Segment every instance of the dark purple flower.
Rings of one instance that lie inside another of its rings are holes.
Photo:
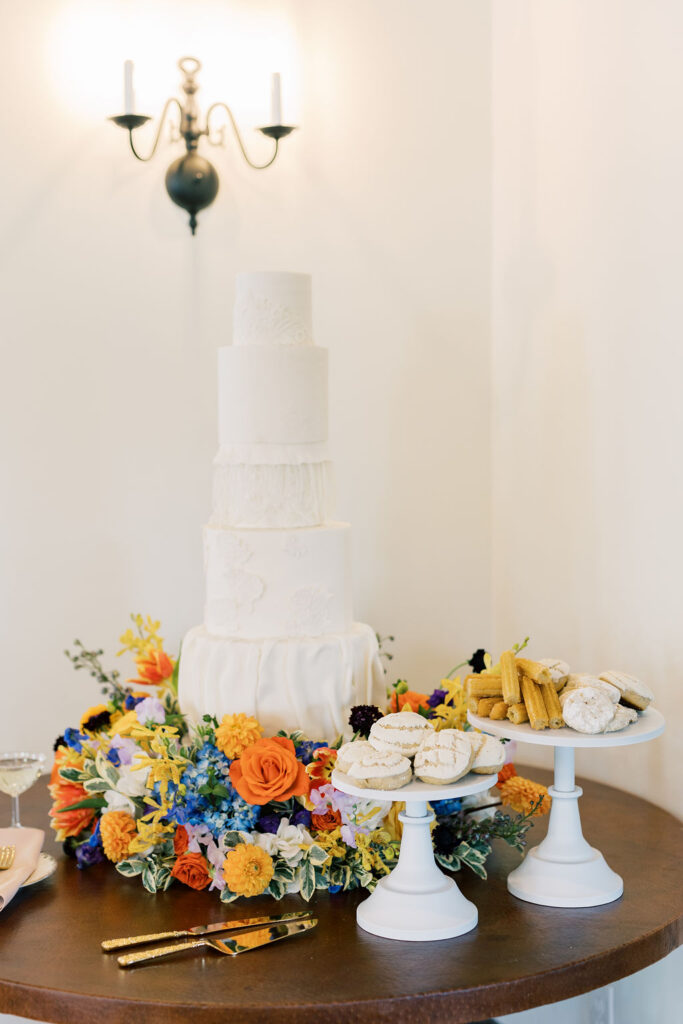
[[[479,673],[484,672],[486,668],[484,658],[486,651],[480,648],[475,651],[467,663],[471,666],[473,673]]]
[[[75,848],[75,854],[78,868],[83,869],[101,862],[105,859],[103,850],[101,844],[92,845],[88,842],[80,845]]]
[[[281,818],[276,813],[270,813],[268,814],[262,814],[258,820],[257,827],[261,832],[275,834],[278,830]]]
[[[56,752],[60,746],[67,746],[66,741],[64,735],[60,735],[54,742],[53,747],[53,751]]]
[[[434,708],[443,703],[447,695],[447,691],[442,689],[435,689],[429,697],[428,696],[427,703],[430,708]]]
[[[311,824],[311,813],[303,807],[297,810],[292,816],[290,820],[291,824],[304,826],[305,828],[309,828]]]
[[[91,716],[84,722],[82,727],[84,731],[95,733],[108,727],[111,723],[111,714],[109,711],[105,710]]]
[[[384,716],[382,712],[378,707],[371,705],[357,705],[352,708],[349,717],[349,724],[354,732],[367,739],[373,724]]]

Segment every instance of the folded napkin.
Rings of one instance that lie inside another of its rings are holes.
[[[15,845],[16,849],[15,859],[11,868],[0,871],[0,911],[9,904],[18,889],[36,868],[45,835],[44,831],[36,828],[22,827],[20,828],[0,828],[0,846]]]

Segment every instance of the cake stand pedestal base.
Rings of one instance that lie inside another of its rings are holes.
[[[403,827],[399,859],[392,872],[380,880],[372,894],[358,906],[356,916],[359,926],[368,932],[390,939],[409,941],[430,941],[456,937],[472,930],[478,923],[477,907],[463,896],[455,882],[441,871],[435,862],[430,827],[435,817],[427,802],[471,795],[489,789],[497,777],[471,774],[454,783],[446,785],[433,785],[414,780],[403,788],[391,791],[360,788],[349,777],[335,769],[330,782],[338,789],[366,800],[405,801],[405,810],[398,815]]]

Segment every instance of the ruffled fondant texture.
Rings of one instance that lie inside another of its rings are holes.
[[[179,682],[179,699],[184,712],[194,722],[200,721],[203,713],[218,715],[241,712],[256,716],[268,736],[282,729],[300,729],[308,736],[332,742],[342,732],[348,732],[348,718],[351,707],[357,704],[381,704],[385,697],[384,673],[379,657],[376,637],[370,626],[355,623],[347,633],[311,638],[265,638],[257,641],[216,637],[203,626],[190,630],[183,643]]]

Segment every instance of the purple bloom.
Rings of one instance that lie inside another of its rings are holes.
[[[157,697],[146,697],[137,705],[135,709],[138,719],[141,723],[152,722],[156,724],[164,724],[166,719],[166,714],[162,703]]]
[[[435,689],[427,699],[427,703],[430,708],[434,708],[443,703],[447,695],[447,691],[442,689]]]
[[[112,737],[108,757],[117,767],[121,765],[126,766],[132,765],[135,754],[141,750],[135,741],[127,737],[123,737],[117,734]],[[117,764],[111,757],[112,750],[116,751],[119,760]]]
[[[87,842],[80,845],[75,848],[75,854],[78,868],[83,869],[101,862],[105,859],[102,847],[100,844],[92,846]]]
[[[301,825],[308,829],[311,824],[311,813],[303,807],[297,810],[292,816],[289,822],[294,825]]]
[[[258,829],[262,832],[276,834],[280,824],[280,817],[274,813],[267,814],[262,814],[259,819],[257,825]]]

